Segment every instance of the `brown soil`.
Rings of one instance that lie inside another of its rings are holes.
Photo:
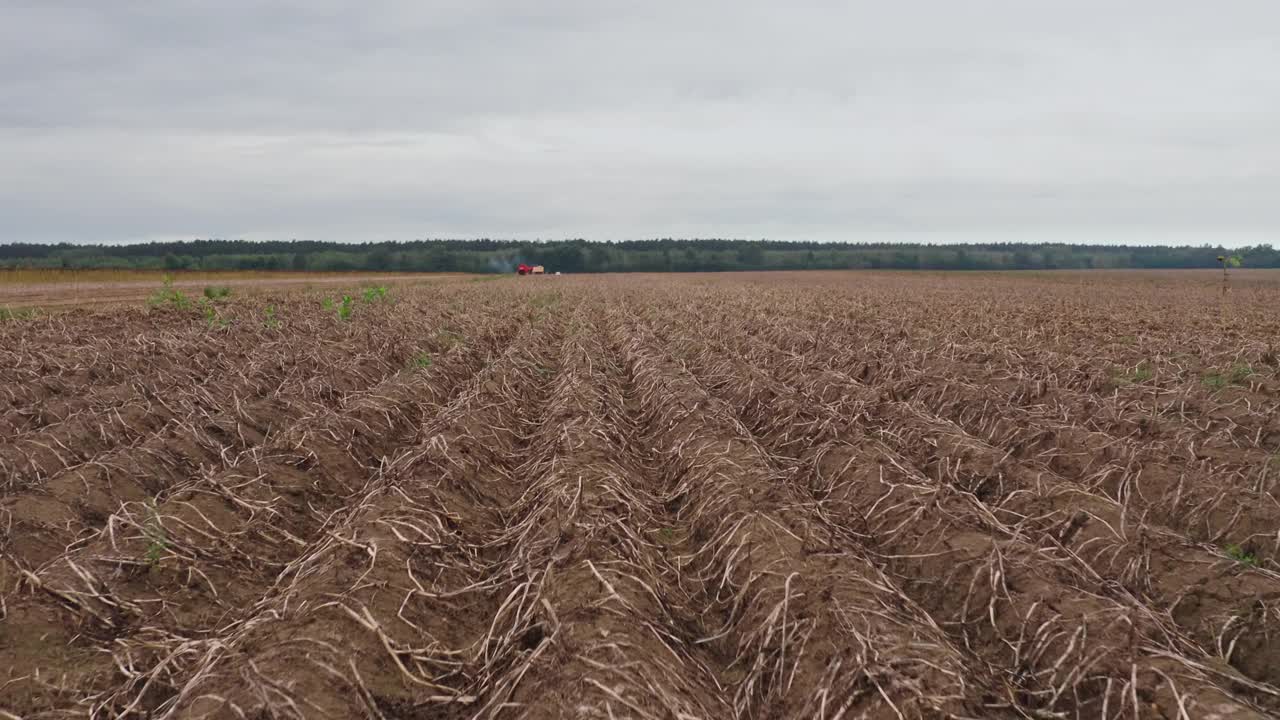
[[[1265,718],[1280,712],[1280,325],[1280,275],[1251,272],[1223,300],[1214,276],[1197,273],[918,274],[824,273],[546,278],[395,286],[388,299],[358,303],[345,321],[315,294],[276,285],[217,304],[214,323],[194,309],[82,309],[0,324],[0,717],[751,718]]]

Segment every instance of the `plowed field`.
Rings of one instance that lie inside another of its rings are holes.
[[[348,319],[301,291],[228,300],[210,323],[195,310],[86,309],[0,323],[0,718],[189,718],[1266,718],[1280,713],[1280,277],[1244,273],[1224,301],[1215,274],[968,275],[780,274],[531,278],[404,288],[355,306]]]

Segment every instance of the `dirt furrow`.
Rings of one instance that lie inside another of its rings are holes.
[[[880,427],[879,439],[915,463],[928,477],[948,481],[990,506],[999,516],[1056,554],[1081,562],[1098,577],[1120,585],[1161,612],[1168,613],[1179,628],[1194,638],[1207,656],[1231,664],[1251,679],[1275,686],[1280,684],[1277,659],[1280,655],[1280,576],[1255,570],[1191,542],[1158,524],[1168,516],[1140,492],[1129,493],[1123,505],[1062,477],[1043,466],[1027,466],[1014,451],[991,446],[966,434],[963,429],[931,415],[927,406],[910,396],[906,402],[892,402],[896,388],[869,387],[843,373],[769,362],[777,353],[753,350],[742,353],[756,341],[749,337],[742,347],[725,350],[729,358],[703,360],[720,387],[732,389],[744,411],[787,432],[805,428],[810,422],[763,409],[777,397],[768,387],[772,379],[798,384],[801,393],[816,402],[852,400],[861,404],[844,412],[851,418],[864,416],[862,424]],[[775,374],[772,378],[760,376],[756,368],[732,355],[744,355]],[[693,331],[707,338],[705,327]],[[1191,487],[1210,489],[1206,482]],[[828,422],[841,422],[828,413]]]
[[[170,399],[184,417],[170,420],[163,429],[136,445],[119,448],[57,475],[39,487],[0,498],[0,512],[17,518],[0,545],[29,567],[37,567],[64,550],[68,545],[97,531],[122,503],[162,500],[167,493],[191,479],[209,475],[244,462],[243,453],[258,450],[260,445],[304,419],[309,423],[327,413],[340,412],[396,384],[395,371],[406,372],[402,363],[370,363],[362,357],[356,360],[365,367],[354,373],[345,363],[306,373],[305,386],[330,389],[309,394],[276,391],[272,397],[255,398],[242,384],[216,389],[217,397],[204,388],[197,392],[210,397],[198,407]],[[426,315],[421,329],[425,339],[419,347],[435,356],[449,348],[455,341],[434,336],[437,315]],[[488,324],[493,308],[483,308],[473,319],[483,327]],[[287,379],[276,375],[271,384],[279,385]],[[211,410],[225,404],[223,411]],[[360,378],[354,385],[350,377]]]
[[[904,415],[915,411],[905,404],[881,404],[876,391],[831,372],[813,377],[802,392],[792,389],[735,357],[726,357],[717,363],[705,357],[695,365],[712,386],[730,398],[749,427],[754,427],[772,448],[797,460],[831,459],[815,453],[811,448],[864,442],[897,459],[884,461],[873,451],[858,454],[864,465],[873,463],[882,469],[887,465],[914,472],[915,463],[922,464],[915,495],[890,503],[890,507],[901,508],[900,502],[909,502],[913,523],[905,527],[921,532],[917,542],[927,544],[929,538],[967,537],[969,546],[948,547],[943,555],[966,557],[970,573],[987,561],[1009,554],[1028,566],[1056,558],[1058,577],[1023,576],[1015,588],[1059,586],[1060,597],[1081,599],[1074,616],[1082,623],[1091,615],[1083,609],[1097,605],[1098,618],[1128,612],[1124,606],[1143,607],[1136,599],[1118,603],[1101,596],[1086,599],[1082,590],[1091,580],[1071,567],[1073,557],[1028,545],[1019,539],[1027,532],[1007,505],[1024,503],[1035,484],[1018,481],[1017,472],[998,473],[965,467],[966,452],[974,443],[940,443],[938,433],[911,434],[911,422]],[[934,553],[937,548],[878,546],[887,538],[881,529],[868,527],[861,508],[876,507],[877,493],[864,494],[837,507],[846,512],[828,514],[836,523],[844,523],[853,534],[889,555]],[[934,475],[959,491],[953,507],[942,515],[949,524],[934,526],[917,524],[942,522],[923,513],[941,504],[929,478]],[[913,596],[933,569],[919,562],[904,569],[891,564],[893,571],[914,583],[905,587]],[[942,596],[925,605],[947,613],[970,604],[971,596]],[[1154,614],[1144,628],[1150,643],[1169,635]],[[971,618],[962,614],[948,619],[957,627],[972,628]],[[1176,655],[1182,650],[1177,642],[1160,651]],[[1076,711],[1084,716],[1098,709],[1086,703]],[[985,638],[988,643],[1008,642],[1007,635]],[[1037,702],[1044,702],[1044,689],[1031,692]],[[1023,598],[1007,594],[991,596],[1023,602]],[[1059,691],[1049,694],[1052,704],[1063,700]],[[954,590],[954,581],[939,585]],[[1042,679],[1052,687],[1056,677]],[[854,490],[865,490],[864,486],[850,483]],[[1093,700],[1108,704],[1106,695]],[[830,493],[825,481],[817,485]],[[1001,577],[1010,570],[1000,566]],[[911,487],[906,479],[898,485]]]
[[[863,557],[832,536],[773,469],[768,458],[720,402],[708,396],[687,371],[664,360],[635,337],[626,345],[626,356],[642,388],[650,426],[658,430],[648,440],[667,461],[669,503],[679,506],[679,517],[691,530],[683,542],[685,571],[700,588],[695,598],[705,610],[701,620],[706,639],[739,673],[734,683],[735,705],[746,716],[795,715],[886,717],[944,715],[996,717],[1010,713],[1008,694],[951,645],[943,633]]]
[[[376,469],[319,538],[296,557],[245,618],[229,626],[210,644],[219,650],[185,672],[186,681],[170,683],[177,690],[156,712],[183,717],[234,717],[264,713],[285,717],[339,717],[448,712],[471,705],[469,668],[463,661],[482,616],[463,611],[487,606],[495,599],[477,597],[484,588],[473,588],[484,565],[475,544],[492,534],[493,511],[459,488],[507,482],[523,448],[525,416],[545,393],[536,380],[555,372],[557,324],[548,320],[525,328],[516,341],[382,466]],[[449,476],[473,467],[485,478]]]
[[[331,411],[309,417],[230,469],[195,481],[159,504],[129,503],[108,521],[100,537],[37,576],[21,570],[15,579],[21,594],[11,595],[9,622],[33,638],[44,632],[63,637],[68,646],[47,645],[48,665],[71,664],[79,680],[70,687],[7,685],[11,693],[32,693],[28,702],[115,707],[128,692],[152,678],[142,673],[121,680],[99,662],[88,663],[90,656],[110,660],[75,638],[107,640],[128,630],[135,649],[117,639],[115,654],[148,656],[183,643],[205,648],[217,643],[216,637],[290,568],[315,535],[333,524],[335,513],[363,490],[356,478],[380,471],[382,457],[393,451],[404,435],[414,436],[419,422],[483,365],[490,351],[519,327],[508,323],[491,338],[479,337],[444,354],[428,369],[406,375],[350,403],[339,416]],[[155,671],[160,678],[196,660],[189,651],[167,668],[163,661]],[[61,604],[78,623],[60,626]]]
[[[492,572],[529,588],[520,603],[530,611],[516,614],[506,636],[524,638],[531,652],[513,658],[487,684],[476,717],[499,717],[512,710],[527,718],[596,717],[731,717],[735,714],[704,651],[687,637],[683,593],[666,546],[674,537],[667,513],[634,453],[634,432],[622,393],[628,382],[615,354],[603,343],[605,319],[597,315],[583,323],[569,346],[539,433],[531,447],[531,460],[517,470],[517,475],[536,478],[503,504],[510,523],[497,542],[507,556]]]
[[[165,353],[148,350],[143,371],[123,384],[98,392],[84,393],[60,404],[65,417],[0,443],[0,471],[7,480],[6,487],[33,484],[86,463],[118,447],[140,444],[166,430],[173,423],[216,415],[263,398],[282,396],[333,403],[344,393],[366,387],[404,365],[406,358],[398,343],[372,342],[367,325],[344,342],[311,346],[299,352],[293,332],[307,332],[307,327],[292,327],[284,331],[260,328],[253,335],[218,333],[204,339],[205,347],[178,355],[163,342],[149,338],[148,347],[166,347]],[[431,315],[399,323],[409,329],[427,329]],[[281,392],[297,381],[301,392]]]

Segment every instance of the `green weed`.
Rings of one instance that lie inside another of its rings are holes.
[[[363,290],[363,301],[366,303],[373,303],[385,299],[389,289],[385,286],[375,286]]]
[[[164,275],[162,287],[153,292],[149,297],[147,303],[152,307],[159,308],[170,307],[183,310],[191,308],[191,301],[184,293],[173,287],[173,278],[169,275]]]
[[[426,352],[420,352],[411,358],[408,364],[410,368],[429,368],[433,363],[432,355]]]
[[[340,321],[346,321],[350,319],[354,305],[354,301],[350,295],[343,295],[340,303],[330,298],[325,298],[321,303],[323,310],[332,312],[336,310],[337,316]]]
[[[148,565],[153,567],[159,563],[169,546],[168,540],[161,521],[154,499],[147,503],[147,519],[143,529],[144,535],[147,540],[147,546],[145,557]]]
[[[279,329],[282,325],[281,321],[277,318],[276,310],[274,305],[267,305],[264,310],[264,326],[268,329]]]
[[[216,307],[213,302],[206,299],[201,302],[206,324],[209,329],[229,327],[230,322],[226,319],[221,317]]]
[[[1251,567],[1255,567],[1258,562],[1256,554],[1243,548],[1238,545],[1230,545],[1225,548],[1227,556],[1236,561],[1244,565]]]
[[[211,301],[228,298],[231,294],[231,289],[227,286],[206,286],[203,290],[204,297]]]

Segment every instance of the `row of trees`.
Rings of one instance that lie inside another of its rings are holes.
[[[508,273],[519,263],[541,264],[553,272],[668,272],[801,269],[902,269],[969,270],[1122,268],[1205,268],[1217,266],[1217,256],[1229,252],[1214,246],[1186,247],[1044,244],[1018,243],[950,245],[880,243],[874,244],[756,241],[708,239],[595,242],[580,240],[538,242],[485,240],[438,240],[350,244],[336,242],[211,240],[127,245],[17,244],[0,245],[0,267],[161,269],[174,270],[260,270]],[[1231,250],[1247,268],[1280,267],[1280,252],[1268,244]]]

